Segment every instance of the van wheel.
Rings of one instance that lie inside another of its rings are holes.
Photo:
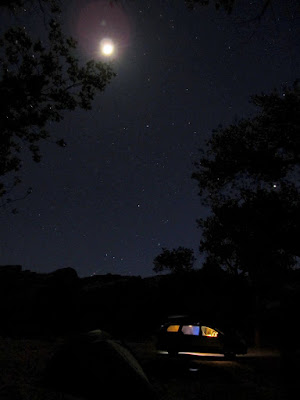
[[[178,351],[177,351],[174,349],[169,349],[168,352],[169,355],[172,356],[177,356],[178,355]]]
[[[224,356],[226,360],[230,360],[231,361],[236,359],[236,354],[233,352],[224,352]]]

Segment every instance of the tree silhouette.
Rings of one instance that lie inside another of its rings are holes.
[[[211,4],[209,3],[214,3],[216,8],[216,9],[223,8],[226,12],[231,13],[235,3],[235,0],[212,0],[214,1],[206,0],[185,0],[186,3],[188,7],[192,9],[197,5],[205,6]]]
[[[198,222],[203,231],[200,247],[200,251],[207,254],[207,262],[216,263],[235,273],[245,272],[257,283],[272,275],[280,278],[288,269],[295,266],[300,253],[298,245],[300,214],[299,170],[300,164],[300,87],[296,82],[294,87],[280,94],[275,91],[271,94],[254,96],[251,101],[262,110],[256,117],[239,122],[226,128],[218,127],[207,142],[207,148],[201,152],[200,160],[196,164],[197,170],[192,176],[198,183],[203,203],[211,207],[212,215]]]
[[[235,0],[185,0],[185,1],[187,5],[190,9],[194,9],[197,5],[204,6],[206,6],[210,4],[214,4],[216,9],[218,10],[220,9],[224,9],[229,15],[234,9],[234,8],[238,2]],[[274,2],[273,0],[265,0],[263,1],[259,1],[257,5],[257,13],[254,19],[261,19],[269,8],[271,7]]]
[[[60,0],[0,0],[0,7],[5,7],[14,12],[18,11],[22,8],[29,6],[33,6],[37,5],[41,10],[43,10],[43,6],[50,6],[51,12],[59,12],[60,10],[59,3],[60,5]]]
[[[46,139],[56,143],[61,146],[65,146],[64,140],[60,138],[52,138],[48,128],[50,121],[59,122],[63,119],[65,111],[73,111],[79,108],[86,110],[91,109],[93,100],[96,92],[102,91],[115,75],[110,65],[91,60],[81,66],[76,55],[76,42],[73,38],[65,37],[58,19],[59,11],[57,0],[23,0],[5,1],[1,0],[0,6],[9,7],[15,12],[22,12],[25,4],[38,4],[44,20],[41,24],[46,31],[47,39],[34,38],[26,27],[11,26],[4,34],[0,41],[0,177],[19,171],[22,165],[22,154],[25,148],[29,149],[35,162],[39,162],[41,157],[39,149],[39,142]],[[3,178],[0,184],[0,198],[21,181],[15,177],[10,185],[4,184]]]
[[[165,248],[162,248],[162,253],[155,257],[154,262],[154,266],[153,271],[157,273],[161,272],[165,270],[168,270],[173,273],[177,273],[188,272],[193,269],[193,265],[196,259],[195,259],[193,250],[181,246],[171,251]]]
[[[299,184],[300,162],[300,88],[296,82],[294,87],[286,90],[282,93],[274,92],[268,95],[259,95],[252,98],[253,103],[261,109],[256,116],[225,128],[220,127],[214,131],[196,165],[197,171],[191,176],[198,181],[202,201],[211,207],[212,214],[208,218],[198,220],[199,225],[202,229],[202,238],[200,244],[200,252],[206,254],[205,266],[209,267],[218,265],[235,274],[243,273],[248,275],[253,291],[253,303],[256,346],[260,346],[261,330],[266,310],[265,306],[270,298],[276,298],[282,289],[283,283],[287,281],[289,270],[296,266],[300,254],[298,242],[300,231],[300,188]]]

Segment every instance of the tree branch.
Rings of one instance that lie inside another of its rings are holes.
[[[247,23],[255,22],[256,21],[260,21],[261,19],[264,15],[266,11],[270,5],[272,0],[265,0],[265,2],[260,13],[256,16],[255,17],[245,21]]]

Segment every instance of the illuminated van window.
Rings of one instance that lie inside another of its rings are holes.
[[[218,336],[218,332],[213,329],[206,326],[201,326],[202,336],[212,337],[216,337]]]
[[[196,335],[198,336],[200,331],[200,327],[198,326],[188,325],[186,325],[182,327],[182,330],[183,334],[188,335]]]
[[[167,332],[178,332],[180,327],[180,325],[171,325],[167,328]]]

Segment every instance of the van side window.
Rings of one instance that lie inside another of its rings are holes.
[[[200,331],[200,327],[195,325],[183,325],[181,329],[184,335],[195,335],[199,336]]]
[[[215,339],[218,335],[218,332],[213,329],[206,326],[201,326],[201,327],[202,336],[211,337],[215,337]]]
[[[180,327],[180,325],[170,325],[169,327],[168,325],[167,332],[178,332]]]

